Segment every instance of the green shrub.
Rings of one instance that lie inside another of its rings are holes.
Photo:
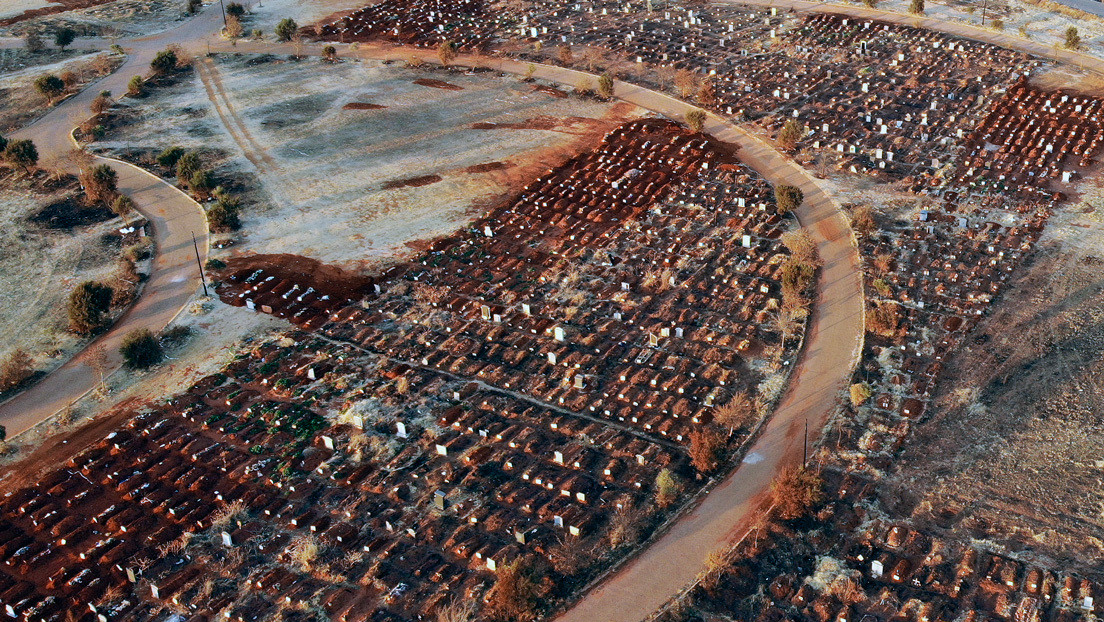
[[[133,212],[136,208],[135,202],[128,196],[124,195],[120,195],[111,203],[111,208],[114,213],[119,216],[125,216]]]
[[[182,184],[190,181],[193,174],[201,169],[202,164],[197,153],[193,152],[187,152],[179,157],[176,164],[176,177]]]
[[[22,167],[29,172],[30,168],[36,165],[39,157],[36,147],[31,139],[20,139],[10,141],[7,143],[3,153],[3,158],[11,164]]]
[[[292,18],[285,18],[278,23],[274,31],[279,41],[284,42],[290,41],[296,33],[298,29],[298,25]]]
[[[51,74],[46,74],[36,79],[34,83],[35,89],[41,94],[51,100],[64,92],[65,86],[63,80]]]
[[[151,68],[155,74],[162,74],[170,72],[176,68],[179,60],[174,50],[163,50],[157,54],[150,64]]]
[[[239,207],[239,202],[235,199],[224,197],[220,197],[218,201],[207,211],[207,216],[210,230],[217,233],[221,233],[233,231],[240,229],[241,225],[238,213]]]
[[[79,286],[71,292],[68,303],[68,313],[70,330],[79,334],[89,334],[101,328],[109,309],[114,292],[112,288],[99,282],[87,281]]]
[[[173,169],[181,158],[186,152],[181,146],[171,146],[162,151],[157,157],[157,162],[159,166],[168,169]]]
[[[77,33],[72,28],[64,27],[59,29],[55,33],[55,44],[63,50],[75,40]]]
[[[132,77],[128,83],[128,95],[135,97],[143,96],[145,83],[144,79],[140,76],[137,75]]]
[[[162,360],[163,356],[161,345],[149,329],[136,329],[126,335],[119,350],[124,360],[125,365],[134,369],[145,369],[157,364]]]

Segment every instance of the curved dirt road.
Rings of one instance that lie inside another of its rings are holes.
[[[203,210],[183,192],[142,169],[120,161],[96,157],[97,163],[107,163],[117,171],[119,191],[133,198],[139,210],[149,221],[156,252],[151,272],[140,297],[109,330],[89,345],[104,348],[108,357],[107,374],[114,373],[122,364],[118,350],[125,335],[133,330],[145,328],[158,333],[182,310],[200,285],[192,234],[197,237],[200,257],[205,259],[207,247],[207,227]],[[88,85],[82,92],[67,100],[11,137],[32,139],[38,148],[40,166],[78,173],[68,156],[74,147],[70,134],[73,128],[89,116],[89,103],[104,89],[116,96],[123,94],[132,75],[147,74],[153,56],[168,45],[192,39],[200,32],[210,32],[221,19],[217,12],[209,9],[178,28],[153,37],[125,42],[129,58],[116,72]],[[10,437],[23,432],[61,411],[100,384],[99,374],[88,364],[87,348],[27,389],[0,405],[0,424],[4,425]]]

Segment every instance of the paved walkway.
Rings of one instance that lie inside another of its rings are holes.
[[[119,161],[96,157],[96,162],[110,164],[118,174],[118,189],[135,201],[140,212],[148,219],[156,251],[151,272],[140,297],[110,330],[95,340],[90,346],[102,346],[108,356],[108,374],[118,371],[122,362],[118,351],[125,334],[143,327],[159,333],[185,307],[200,285],[192,234],[197,238],[201,258],[205,258],[207,247],[207,226],[202,209],[184,193],[143,169]],[[94,83],[10,137],[32,139],[40,152],[40,166],[78,173],[68,156],[75,147],[71,137],[72,129],[90,116],[89,104],[103,90],[109,90],[116,97],[126,92],[131,76],[148,74],[150,62],[156,53],[168,46],[216,29],[221,17],[209,7],[206,12],[175,29],[157,36],[125,42],[128,58],[118,71]],[[61,411],[100,384],[99,374],[88,364],[87,350],[68,361],[32,386],[0,405],[0,424],[4,425],[10,437],[23,432]]]

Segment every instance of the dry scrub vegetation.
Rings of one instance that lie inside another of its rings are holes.
[[[959,527],[978,538],[1001,542],[1013,550],[1027,547],[1064,565],[1076,565],[1083,571],[1104,571],[1099,562],[1104,551],[1104,489],[1099,485],[1104,466],[1100,449],[1104,444],[1104,284],[1100,271],[1103,259],[1077,252],[1062,252],[1054,246],[1040,251],[1029,271],[1016,285],[994,314],[980,325],[950,369],[935,416],[918,427],[916,439],[905,452],[895,483],[905,494],[906,503],[919,521]]]

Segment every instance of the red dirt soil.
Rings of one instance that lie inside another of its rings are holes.
[[[249,273],[261,270],[266,274],[293,281],[305,287],[312,287],[323,295],[328,295],[333,298],[358,299],[364,296],[375,282],[373,278],[355,273],[334,265],[324,264],[318,260],[291,254],[261,254],[229,259],[227,263],[227,267],[219,271],[220,277],[226,278],[236,274]]]
[[[496,162],[498,161],[469,166],[463,170],[467,173],[474,174],[508,169],[517,165],[512,163]]]
[[[54,4],[36,9],[28,10],[18,15],[10,17],[4,19],[0,19],[0,27],[5,27],[26,20],[76,9],[91,7],[107,3],[112,0],[51,0]]]
[[[399,180],[394,180],[386,182],[382,185],[382,189],[394,189],[408,187],[421,187],[442,181],[442,176],[435,174],[423,176]]]
[[[463,87],[436,79],[420,78],[413,81],[416,84],[429,87],[455,91],[464,90]]]
[[[344,105],[342,109],[349,110],[373,110],[384,109],[387,107],[385,106],[377,104],[357,102],[351,102]]]
[[[568,94],[564,91],[549,86],[537,84],[533,86],[533,90],[545,93],[561,99],[567,98]]]
[[[546,116],[539,116],[519,122],[507,123],[479,122],[471,125],[471,129],[483,130],[506,129],[560,131],[566,133],[574,133],[589,134],[608,131],[606,123],[602,120],[585,117],[567,117],[561,118]]]

